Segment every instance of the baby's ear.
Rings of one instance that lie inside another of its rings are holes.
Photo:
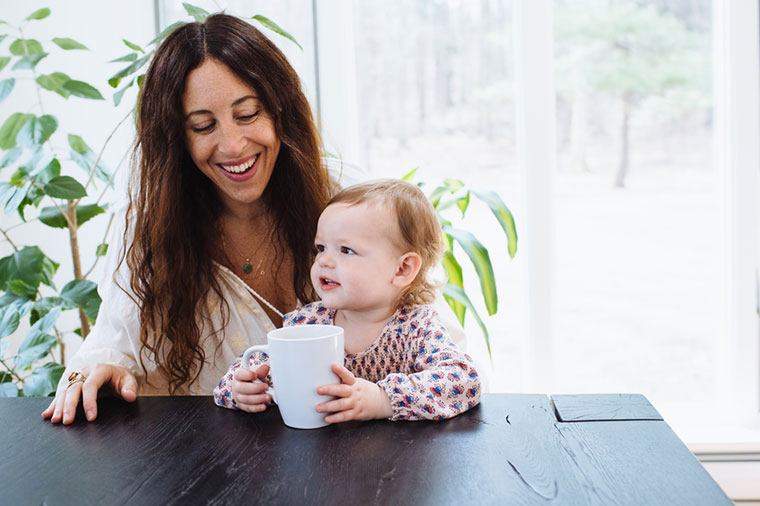
[[[399,260],[396,271],[394,274],[393,284],[399,288],[405,288],[413,282],[420,270],[422,261],[419,254],[414,252],[410,252],[403,255]]]

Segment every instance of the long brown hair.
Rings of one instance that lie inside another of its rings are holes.
[[[129,245],[130,220],[134,220],[134,235],[125,257],[131,273],[130,284],[140,310],[141,360],[146,350],[167,379],[171,394],[196,380],[206,359],[201,342],[201,329],[210,325],[212,310],[221,311],[221,328],[212,329],[212,335],[222,332],[229,319],[229,306],[223,299],[217,268],[212,260],[221,248],[218,227],[222,206],[216,188],[194,164],[187,149],[182,100],[186,76],[210,57],[226,65],[234,74],[253,88],[273,121],[281,146],[271,178],[262,197],[275,220],[273,237],[291,253],[294,262],[293,283],[297,297],[303,302],[315,300],[309,281],[309,271],[313,258],[312,243],[319,215],[328,200],[329,184],[326,169],[321,163],[319,137],[297,74],[277,47],[258,30],[241,19],[223,14],[214,14],[201,23],[189,23],[175,30],[158,48],[146,76],[138,101],[136,146],[134,154],[138,164],[130,182],[130,199],[124,235],[125,243]],[[209,307],[208,299],[213,292],[222,303],[220,308]]]

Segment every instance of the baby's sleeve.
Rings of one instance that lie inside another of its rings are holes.
[[[232,386],[234,379],[234,374],[241,366],[242,357],[235,360],[230,366],[228,370],[223,376],[213,391],[214,403],[218,406],[230,409],[239,409],[232,395]],[[269,364],[269,358],[266,353],[262,352],[252,354],[249,364],[249,369],[254,369],[264,364]],[[267,381],[271,386],[271,379],[268,375]]]
[[[393,373],[377,383],[387,394],[391,402],[393,414],[389,420],[442,420],[456,416],[477,405],[479,401],[481,390],[480,378],[472,359],[457,347],[447,334],[444,326],[435,317],[431,322],[419,328],[418,348],[415,355],[412,374]]]

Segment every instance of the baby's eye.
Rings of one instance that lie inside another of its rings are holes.
[[[324,245],[320,244],[315,244],[314,248],[317,253],[320,253],[324,251]]]
[[[354,250],[348,247],[344,246],[342,246],[340,250],[342,252],[341,253],[349,255],[355,255],[356,253]]]

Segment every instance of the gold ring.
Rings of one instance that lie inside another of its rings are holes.
[[[77,383],[84,383],[86,379],[85,375],[80,371],[73,371],[68,377],[68,382],[67,389],[73,385]]]

